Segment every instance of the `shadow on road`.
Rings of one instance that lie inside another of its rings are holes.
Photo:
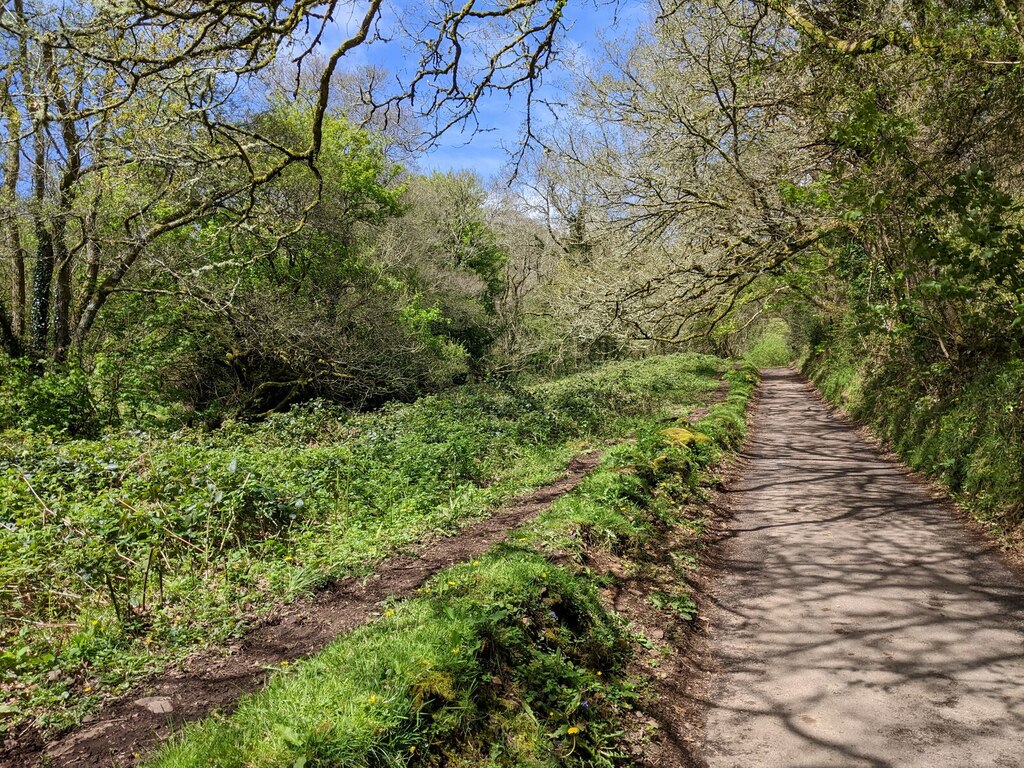
[[[791,370],[766,371],[763,396],[755,413],[747,476],[730,491],[735,512],[728,562],[718,592],[713,644],[717,668],[707,719],[705,759],[712,767],[924,766],[1024,766],[1024,588],[990,548],[966,532],[949,507],[938,503],[819,403],[804,380]]]

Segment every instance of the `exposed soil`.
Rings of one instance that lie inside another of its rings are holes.
[[[734,457],[716,468],[716,480],[705,501],[697,502],[705,526],[698,540],[690,528],[680,525],[646,552],[638,564],[596,552],[593,567],[613,575],[616,583],[605,591],[606,601],[651,643],[632,663],[630,673],[649,682],[649,687],[627,728],[626,739],[631,749],[632,764],[639,768],[698,768],[709,681],[713,670],[706,614],[714,608],[711,590],[719,574],[729,534],[730,511],[722,488],[729,485],[745,466],[741,457]],[[683,582],[697,604],[696,618],[689,622],[667,610],[655,608],[651,598],[658,593],[671,593]],[[696,567],[681,567],[673,558],[673,553],[698,551],[700,557]]]
[[[669,593],[678,586],[680,575],[669,557],[670,553],[692,546],[692,539],[680,530],[669,535],[639,563],[603,554],[594,557],[592,567],[615,577],[614,585],[603,590],[606,603],[629,622],[632,629],[649,641],[630,663],[628,673],[647,682],[642,701],[626,724],[626,743],[630,750],[631,764],[639,768],[695,768],[701,732],[701,709],[691,703],[704,700],[707,677],[703,650],[706,636],[701,617],[689,622],[665,609],[657,609],[651,600],[655,595]]]
[[[758,768],[991,766],[1024,767],[1024,587],[995,545],[969,529],[950,503],[939,500],[901,465],[886,458],[817,398],[812,386],[796,372],[782,369],[764,371],[761,399],[752,416],[754,434],[744,453],[749,468],[727,494],[734,515],[711,619],[711,648],[717,672],[711,675],[701,764],[710,768]]]
[[[574,458],[562,479],[517,499],[455,535],[426,544],[413,556],[394,557],[384,561],[370,578],[344,580],[308,600],[290,604],[237,641],[223,648],[193,655],[175,669],[143,685],[124,697],[108,702],[79,727],[45,745],[36,733],[5,745],[0,755],[0,767],[19,768],[34,766],[89,768],[132,765],[149,749],[185,724],[215,711],[230,712],[241,695],[261,689],[270,668],[318,652],[334,638],[374,618],[385,600],[409,595],[433,574],[458,562],[476,557],[507,537],[508,533],[538,515],[558,498],[575,488],[602,458],[599,451]]]

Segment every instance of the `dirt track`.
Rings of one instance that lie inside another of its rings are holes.
[[[136,759],[188,722],[198,719],[215,710],[230,711],[240,696],[261,688],[267,676],[267,670],[282,661],[291,661],[319,651],[337,636],[374,618],[384,600],[409,596],[429,577],[452,564],[478,556],[508,536],[509,532],[533,518],[579,484],[599,463],[603,453],[596,451],[577,456],[559,480],[509,502],[485,519],[470,525],[457,534],[430,542],[413,556],[395,556],[382,563],[368,580],[348,579],[308,600],[283,607],[278,615],[219,652],[200,652],[185,662],[181,668],[149,681],[123,698],[109,702],[83,724],[46,745],[37,739],[0,750],[0,768],[29,768],[36,765],[57,768],[104,768],[136,764]]]
[[[963,525],[949,506],[931,499],[922,486],[884,458],[822,404],[801,377],[789,370],[766,371],[762,396],[753,418],[753,437],[748,447],[749,469],[730,494],[735,515],[726,568],[716,592],[712,645],[718,672],[713,678],[706,726],[705,760],[711,768],[909,767],[1024,766],[1024,587],[1001,559]]]

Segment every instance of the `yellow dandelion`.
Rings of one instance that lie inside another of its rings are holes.
[[[455,647],[452,649],[452,653],[454,654],[458,654],[460,653],[460,649],[459,647]]]
[[[391,617],[395,615],[394,611],[389,609],[385,611],[385,617]]]
[[[456,586],[457,582],[453,580],[450,580],[447,582],[448,586]]]
[[[85,686],[84,688],[84,692],[87,693],[91,692],[92,690],[92,686]]]
[[[281,667],[285,667],[289,666],[289,661],[285,660],[284,660],[280,662],[280,665]]]
[[[574,735],[579,733],[581,729],[580,728],[575,726],[572,726],[567,729],[567,733],[570,735]]]

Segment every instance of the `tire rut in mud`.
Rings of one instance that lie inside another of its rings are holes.
[[[375,618],[383,601],[409,596],[432,575],[456,563],[479,556],[576,487],[601,462],[602,451],[581,454],[570,463],[561,479],[516,499],[454,535],[427,543],[413,556],[396,556],[383,561],[368,579],[346,579],[305,600],[290,604],[225,648],[212,652],[206,649],[186,659],[178,668],[145,682],[126,695],[105,704],[80,725],[47,744],[36,734],[27,734],[0,752],[0,767],[23,768],[39,765],[56,768],[103,768],[132,765],[149,750],[185,725],[216,711],[229,713],[240,697],[262,688],[272,667],[321,651],[334,638]]]

